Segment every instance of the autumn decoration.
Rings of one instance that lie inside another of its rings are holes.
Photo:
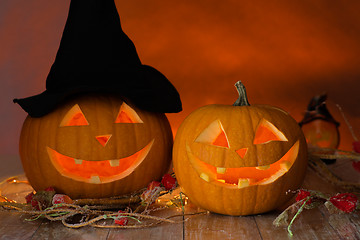
[[[100,228],[144,228],[154,226],[163,223],[177,223],[182,222],[182,217],[203,214],[207,213],[203,211],[198,213],[185,214],[183,210],[180,214],[173,214],[166,216],[154,216],[156,212],[172,207],[180,209],[185,204],[186,196],[174,192],[177,187],[177,182],[173,175],[165,174],[160,181],[153,181],[149,183],[147,187],[130,194],[110,198],[78,199],[72,199],[67,195],[57,193],[53,187],[49,187],[39,191],[32,191],[25,196],[25,203],[18,202],[8,198],[0,194],[0,211],[15,211],[26,215],[26,221],[35,221],[38,219],[46,219],[52,221],[60,221],[65,226],[71,228],[79,228],[89,226]],[[14,176],[0,183],[0,187],[7,185],[28,184],[27,180],[19,180],[22,176]],[[163,198],[167,196],[172,196],[169,198]]]
[[[25,173],[36,192],[52,186],[58,194],[67,194],[71,199],[88,198],[105,198],[130,193],[145,187],[153,180],[160,180],[170,167],[173,136],[171,128],[165,114],[182,111],[182,106],[179,94],[170,81],[158,70],[141,62],[134,44],[122,29],[118,12],[114,0],[90,0],[86,1],[72,0],[57,54],[46,79],[46,89],[42,93],[24,98],[14,99],[28,114],[23,126],[20,138],[20,155]]]
[[[20,140],[20,154],[25,173],[33,188],[38,191],[50,186],[54,187],[57,192],[65,194],[74,199],[83,198],[98,198],[116,196],[133,192],[147,186],[150,181],[161,178],[169,168],[171,160],[172,140],[172,130],[164,113],[154,113],[142,110],[118,97],[110,95],[92,94],[86,94],[81,96],[73,98],[50,113],[42,117],[36,118],[28,116],[23,125]]]
[[[235,85],[239,93],[239,98],[234,105],[209,105],[200,108],[190,114],[181,125],[175,138],[173,154],[174,171],[180,186],[191,201],[203,208],[213,212],[230,215],[245,215],[263,213],[274,209],[285,203],[292,196],[285,193],[289,190],[295,190],[299,188],[304,178],[307,165],[307,148],[305,138],[297,122],[286,112],[276,107],[265,105],[249,105],[244,85],[239,81]]]

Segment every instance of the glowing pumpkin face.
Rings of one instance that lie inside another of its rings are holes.
[[[296,190],[303,181],[307,164],[307,155],[305,139],[300,128],[294,119],[284,111],[274,107],[262,105],[243,106],[209,105],[196,110],[187,117],[178,130],[175,140],[173,154],[174,170],[179,183],[185,193],[192,202],[203,208],[214,212],[231,215],[242,215],[255,214],[269,211],[284,204],[292,195],[285,193],[289,190]]]
[[[168,169],[171,159],[172,135],[170,126],[164,114],[150,113],[139,109],[116,97],[100,95],[88,95],[71,100],[46,116],[39,118],[27,117],[24,123],[20,139],[20,153],[25,173],[35,190],[40,190],[52,185],[58,191],[66,194],[73,198],[96,197],[108,197],[128,193],[145,187],[150,181],[160,178]]]

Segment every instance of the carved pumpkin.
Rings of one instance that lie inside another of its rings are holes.
[[[74,199],[79,198],[94,198],[107,197],[129,193],[144,187],[152,180],[161,178],[168,169],[171,161],[172,133],[168,120],[164,114],[143,111],[117,97],[105,95],[84,95],[68,101],[50,113],[40,118],[27,117],[23,126],[20,139],[20,153],[23,166],[26,176],[35,190],[41,190],[53,185],[57,192],[65,193]]]
[[[261,213],[272,210],[282,205],[290,198],[292,194],[287,194],[287,190],[296,190],[301,184],[305,174],[307,163],[307,149],[305,139],[300,128],[295,120],[286,112],[278,108],[265,105],[249,105],[246,98],[245,88],[239,81],[237,85],[240,97],[234,106],[224,105],[210,105],[199,108],[188,116],[181,125],[175,138],[173,153],[173,161],[175,173],[179,183],[185,193],[193,203],[207,210],[218,213],[232,215],[245,215]]]

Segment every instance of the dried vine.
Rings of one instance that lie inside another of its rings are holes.
[[[360,183],[350,182],[345,181],[340,178],[333,173],[329,168],[321,159],[333,159],[344,160],[346,159],[356,161],[360,161],[360,154],[355,152],[346,151],[334,149],[315,148],[311,148],[309,152],[309,166],[322,178],[330,183],[343,188],[347,190],[356,192],[360,192]]]
[[[157,208],[150,210],[143,211],[142,213],[131,212],[129,208],[125,211],[107,211],[96,209],[92,209],[89,205],[82,206],[75,204],[56,204],[43,210],[33,210],[28,204],[24,204],[7,201],[5,202],[0,202],[0,205],[3,210],[12,210],[32,216],[28,221],[33,221],[41,218],[45,218],[51,221],[61,221],[64,226],[71,228],[79,228],[87,226],[102,228],[144,228],[153,226],[164,223],[179,223],[184,221],[182,217],[207,213],[208,212],[203,212],[188,214],[183,213],[164,217],[159,217],[148,214],[152,211],[156,211],[162,208]],[[108,224],[100,223],[98,222],[105,220],[115,220],[120,218],[126,218],[133,220],[132,224],[126,225],[117,225],[112,223]],[[82,216],[80,220],[74,222],[74,216]],[[177,217],[181,217],[181,220],[171,220]],[[86,201],[84,202],[94,202],[98,205],[98,201]]]
[[[41,218],[45,218],[51,221],[61,221],[64,226],[71,228],[80,228],[85,226],[89,226],[101,228],[144,228],[158,225],[164,223],[178,223],[183,222],[186,216],[208,213],[206,211],[192,214],[185,214],[184,209],[184,204],[186,197],[180,192],[178,196],[174,192],[177,185],[175,177],[169,174],[165,174],[161,183],[155,181],[151,182],[147,188],[138,191],[131,194],[116,197],[97,199],[80,199],[72,200],[69,198],[63,198],[64,194],[56,194],[54,189],[50,187],[42,191],[35,193],[32,192],[26,196],[27,203],[18,203],[1,195],[0,204],[0,210],[13,211],[29,215],[28,221],[33,221]],[[158,211],[169,207],[176,207],[182,210],[180,214],[172,215],[164,217],[159,217],[152,214],[152,212]],[[0,183],[0,187],[4,184],[24,183],[29,184],[25,181],[19,181],[19,177],[11,177]],[[72,202],[62,202],[58,204],[54,202],[54,199],[69,200]],[[168,193],[171,199],[161,198]],[[181,217],[181,220],[172,220],[177,217]],[[63,195],[58,198],[55,195]],[[159,201],[166,204],[157,203]]]

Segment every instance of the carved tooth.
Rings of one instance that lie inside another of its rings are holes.
[[[290,169],[291,165],[292,165],[291,162],[287,161],[284,162],[280,164],[281,168],[282,169],[286,170],[286,171]]]
[[[266,170],[270,168],[270,165],[263,165],[265,166],[260,166],[256,167],[256,169],[261,170]]]
[[[90,180],[90,183],[97,184],[101,184],[101,180],[100,180],[99,176],[92,176]]]
[[[75,160],[75,164],[82,164],[83,160],[79,159],[73,159]]]
[[[204,173],[202,173],[200,174],[200,178],[201,178],[207,182],[210,182],[210,179],[208,175]]]
[[[217,173],[222,174],[224,174],[226,172],[226,168],[218,167],[216,168],[217,172]]]
[[[241,188],[248,187],[250,184],[248,179],[243,179],[239,178],[238,181],[238,188]]]
[[[120,166],[119,165],[119,160],[109,160],[111,168],[112,167]]]
[[[217,181],[222,183],[226,183],[225,180],[221,179],[217,179]]]

